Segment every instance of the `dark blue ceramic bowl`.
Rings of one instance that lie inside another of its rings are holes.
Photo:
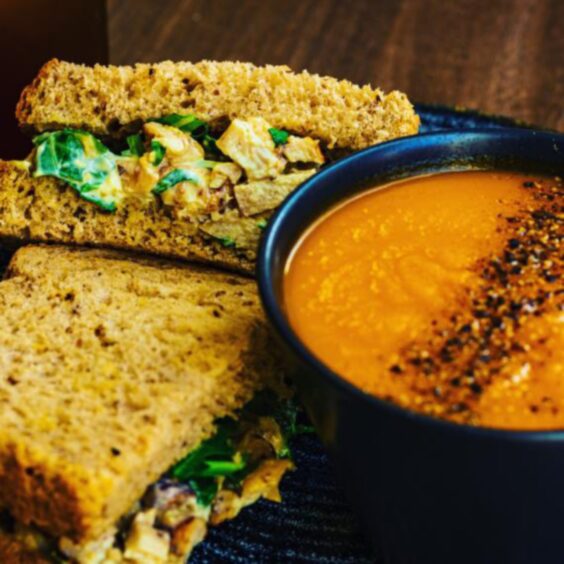
[[[398,178],[435,171],[474,168],[494,168],[544,174],[564,174],[564,135],[523,129],[501,129],[496,131],[478,130],[422,135],[386,143],[360,152],[338,162],[311,178],[288,198],[271,221],[263,239],[258,266],[260,292],[267,315],[285,347],[297,388],[320,436],[334,460],[341,480],[364,525],[364,530],[384,562],[428,564],[520,564],[564,562],[564,430],[547,432],[502,431],[458,425],[410,412],[363,393],[326,367],[300,342],[285,317],[282,284],[286,258],[306,228],[331,207],[364,189],[368,181],[373,185]]]

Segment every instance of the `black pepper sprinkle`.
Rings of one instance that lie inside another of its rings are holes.
[[[467,290],[469,308],[449,315],[442,321],[433,320],[431,337],[410,344],[405,350],[402,373],[413,373],[413,389],[422,400],[422,409],[430,414],[472,424],[479,424],[479,415],[474,408],[480,396],[495,379],[508,377],[502,368],[510,357],[528,353],[530,345],[519,341],[519,330],[530,317],[541,316],[550,311],[564,311],[564,289],[554,287],[564,270],[564,257],[562,253],[564,204],[553,195],[564,196],[564,191],[547,188],[546,183],[529,181],[526,188],[536,188],[531,193],[535,204],[513,216],[505,217],[507,240],[501,252],[477,264],[476,268],[481,275],[482,283]],[[537,413],[541,409],[533,403],[529,408],[531,413]],[[546,409],[557,410],[552,404]]]
[[[477,319],[481,319],[487,316],[487,312],[485,310],[481,309],[474,309],[473,314],[473,316]],[[473,305],[475,305],[475,300],[474,303]]]
[[[115,447],[111,447],[111,451],[112,455],[117,456],[119,456],[121,453],[120,449],[119,449]]]

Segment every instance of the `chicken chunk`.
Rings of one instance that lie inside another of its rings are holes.
[[[141,564],[165,564],[168,558],[170,549],[170,536],[167,532],[160,530],[154,528],[156,509],[138,513],[135,518],[125,543],[125,548],[124,557],[129,561]]]
[[[210,195],[208,187],[210,171],[204,168],[194,167],[188,168],[184,166],[183,170],[189,170],[197,178],[197,182],[193,182],[187,181],[179,183],[161,193],[161,197],[164,204],[173,207],[178,217],[207,212],[210,204]]]
[[[235,163],[229,162],[216,164],[213,169],[210,181],[210,188],[215,189],[222,187],[228,180],[233,186],[239,181],[243,173],[243,171],[240,166]]]
[[[181,168],[188,166],[196,161],[204,159],[205,152],[203,147],[194,139],[189,135],[177,128],[154,122],[145,123],[144,130],[147,136],[161,143],[166,150],[166,157],[170,165],[175,168]]]
[[[300,162],[322,164],[326,161],[321,150],[318,141],[308,137],[304,137],[290,136],[287,143],[282,146],[282,151],[287,160],[292,163]]]
[[[256,117],[246,120],[234,119],[228,128],[218,140],[216,144],[219,149],[244,169],[249,180],[254,180],[277,177],[285,167],[286,162],[278,153],[269,131],[270,125],[263,118]]]

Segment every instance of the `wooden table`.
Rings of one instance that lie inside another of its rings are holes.
[[[0,158],[21,158],[30,150],[30,141],[18,132],[13,113],[21,88],[32,80],[41,64],[52,56],[90,64],[97,61],[127,64],[139,61],[220,59],[237,59],[259,63],[287,64],[297,70],[305,68],[314,72],[405,91],[413,101],[461,106],[511,116],[542,127],[564,130],[564,0],[87,0],[57,0],[56,11],[51,0],[0,0],[0,66],[3,70],[0,92]]]
[[[260,64],[273,63],[349,79],[359,83],[369,82],[387,89],[401,89],[414,101],[462,106],[510,116],[549,128],[564,130],[564,0],[158,0],[108,0],[110,60],[116,63],[177,59],[198,60],[203,58],[248,60]]]

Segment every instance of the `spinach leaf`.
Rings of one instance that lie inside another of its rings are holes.
[[[50,132],[37,136],[34,141],[36,148],[34,177],[53,176],[65,182],[75,189],[81,197],[95,203],[107,211],[114,211],[121,188],[121,184],[115,160],[115,156],[110,150],[91,134],[81,130],[65,129],[60,131]],[[104,196],[99,190],[103,187],[107,188]]]
[[[287,131],[279,129],[273,128],[269,128],[269,132],[276,146],[285,145],[288,141],[289,135],[291,135]]]
[[[223,247],[228,248],[233,248],[237,245],[234,239],[230,237],[222,237],[217,239],[219,240],[219,241]]]
[[[175,127],[185,132],[190,133],[193,138],[198,139],[202,138],[209,133],[209,125],[204,121],[191,114],[171,114],[154,121]]]
[[[112,212],[116,211],[117,207],[117,203],[110,198],[100,195],[97,190],[91,190],[93,191],[83,192],[80,195],[82,198],[97,205],[105,211]]]
[[[185,481],[196,495],[196,498],[199,505],[203,507],[209,507],[212,503],[219,490],[219,485],[216,478],[194,478],[185,480]]]
[[[261,391],[238,413],[237,420],[228,417],[218,420],[216,434],[204,441],[170,470],[170,475],[180,481],[189,485],[196,495],[199,505],[206,507],[212,503],[222,481],[222,487],[237,489],[245,478],[256,468],[260,461],[253,462],[247,453],[238,450],[238,443],[245,425],[261,417],[273,417],[281,429],[284,441],[284,448],[277,454],[281,458],[289,458],[291,454],[287,443],[296,435],[305,432],[312,432],[310,426],[299,423],[300,409],[294,401],[281,399],[273,391]]]
[[[247,458],[236,452],[232,436],[236,433],[236,422],[229,418],[223,418],[217,424],[217,431],[215,435],[201,443],[199,447],[192,451],[172,468],[171,475],[175,478],[186,483],[194,490],[199,504],[203,506],[210,505],[219,487],[218,478],[230,476],[245,470]]]
[[[182,169],[174,169],[158,181],[152,191],[157,194],[159,194],[169,189],[179,183],[187,181],[199,185],[200,181],[199,177],[194,173],[188,170]]]
[[[172,471],[172,475],[176,478],[181,480],[196,477],[212,477],[220,475],[224,475],[223,468],[218,468],[222,463],[235,464],[238,471],[241,467],[235,463],[233,459],[235,452],[231,436],[234,423],[232,419],[226,418],[220,420],[217,424],[217,429],[216,434],[201,443],[200,446],[191,452],[182,460],[173,467]]]
[[[140,133],[128,136],[126,140],[128,146],[128,150],[122,152],[122,155],[127,156],[135,156],[140,157],[145,153],[145,149],[142,137]]]
[[[159,142],[155,140],[151,140],[151,153],[150,157],[153,165],[156,166],[160,165],[165,155],[166,151],[165,147]]]

